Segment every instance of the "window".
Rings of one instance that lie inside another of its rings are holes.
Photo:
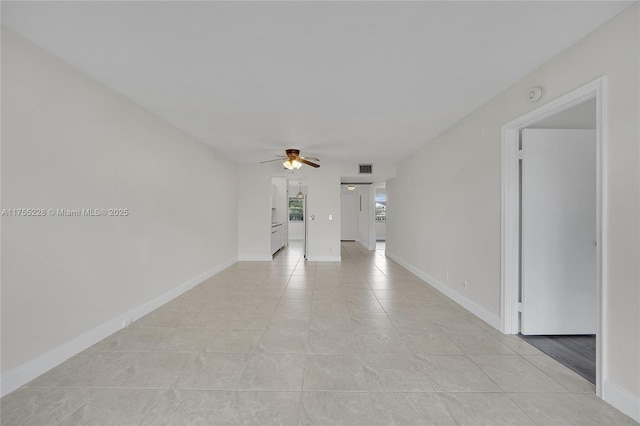
[[[304,221],[304,199],[300,199],[292,196],[289,200],[289,221],[295,222],[296,221]]]
[[[375,194],[375,218],[376,222],[386,222],[386,194]]]

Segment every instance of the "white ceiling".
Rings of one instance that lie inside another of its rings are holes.
[[[301,148],[303,156],[340,156],[360,162],[396,162],[624,9],[630,2],[599,1],[425,2],[10,2],[2,1],[2,23],[22,35],[202,141],[245,163],[268,159],[290,147]]]

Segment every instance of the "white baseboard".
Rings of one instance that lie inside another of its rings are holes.
[[[626,415],[630,417],[636,422],[640,422],[640,398],[621,388],[609,380],[605,379],[603,385],[603,400]]]
[[[241,261],[269,261],[269,262],[273,260],[273,256],[262,256],[258,255],[254,256],[248,255],[250,256],[242,255],[241,255],[238,260]]]
[[[445,295],[494,328],[500,330],[500,320],[499,316],[494,314],[475,302],[469,299],[450,287],[410,264],[406,262],[386,249],[385,255],[408,270]]]
[[[234,264],[237,260],[231,259],[191,279],[186,282],[146,303],[130,310],[48,351],[41,355],[2,374],[0,378],[0,396],[4,396],[72,357],[121,329],[126,324],[136,320],[174,299],[207,279]]]
[[[310,256],[308,260],[310,261],[325,262],[341,262],[341,256]]]

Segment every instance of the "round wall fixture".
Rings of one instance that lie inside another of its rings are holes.
[[[528,98],[531,103],[535,103],[541,100],[544,94],[544,89],[541,87],[534,87],[529,91]]]

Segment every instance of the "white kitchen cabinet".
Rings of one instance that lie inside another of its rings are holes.
[[[276,252],[284,246],[284,234],[283,223],[273,224],[271,227],[271,250],[273,256]]]

